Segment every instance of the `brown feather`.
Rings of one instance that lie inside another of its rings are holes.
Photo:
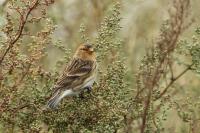
[[[70,89],[77,90],[83,84],[86,79],[94,74],[94,72],[96,68],[96,62],[94,61],[89,60],[85,60],[78,58],[74,58],[72,61],[66,68],[63,72],[63,73],[56,83],[54,87],[55,90],[60,89]]]
[[[97,65],[96,60],[96,56],[94,51],[92,47],[93,46],[88,44],[84,44],[80,46],[79,46],[72,59],[65,68],[62,74],[58,79],[53,88],[53,93],[48,103],[48,106],[51,108],[55,107],[60,101],[63,97],[64,92],[72,90],[70,91],[74,92],[78,92],[83,91],[80,89],[82,89],[92,81],[94,81],[96,73]]]

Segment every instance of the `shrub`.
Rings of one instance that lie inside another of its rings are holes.
[[[1,39],[4,40],[4,44],[1,48],[5,56],[3,55],[0,63],[2,64],[1,71],[2,69],[1,92],[1,115],[0,120],[4,130],[8,132],[16,132],[20,131],[25,132],[38,132],[42,130],[46,127],[54,132],[107,132],[114,132],[125,125],[121,124],[126,111],[127,102],[126,91],[127,82],[124,82],[126,72],[123,59],[120,52],[121,43],[117,36],[117,32],[120,30],[119,21],[120,21],[119,4],[117,4],[110,10],[100,26],[96,40],[93,44],[94,44],[98,53],[99,71],[99,81],[94,86],[91,94],[85,94],[85,98],[81,99],[77,97],[68,98],[64,99],[62,103],[57,110],[51,110],[46,108],[46,103],[51,91],[50,89],[58,75],[58,67],[62,66],[68,60],[70,55],[69,50],[64,47],[59,42],[52,46],[58,49],[65,54],[65,58],[58,61],[55,71],[48,71],[43,68],[42,61],[48,55],[47,50],[48,46],[52,44],[51,36],[55,28],[51,20],[45,16],[45,6],[47,6],[51,3],[47,3],[41,4],[44,2],[36,0],[31,3],[11,1],[10,4],[10,9],[12,9],[19,13],[20,22],[19,23],[21,32],[15,30],[17,26],[17,21],[12,16],[12,14],[8,13],[6,18],[7,22],[3,29],[5,37]],[[42,17],[33,17],[28,14],[34,10],[39,12],[39,8],[43,8],[40,13]],[[32,31],[31,24],[42,25],[42,29],[39,31]],[[108,62],[110,63],[107,65],[102,65]],[[26,28],[31,31],[25,31]],[[21,13],[25,11],[25,15]],[[25,43],[27,39],[29,43]]]

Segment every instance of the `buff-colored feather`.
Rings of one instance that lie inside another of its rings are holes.
[[[69,96],[80,94],[86,88],[91,87],[94,82],[96,75],[97,68],[96,57],[95,53],[93,49],[92,45],[87,44],[83,44],[79,46],[74,55],[73,58],[68,65],[67,65],[62,74],[58,80],[53,87],[53,93],[47,104],[49,108],[55,108],[58,104],[64,97]]]

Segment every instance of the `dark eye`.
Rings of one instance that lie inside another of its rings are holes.
[[[84,48],[79,49],[81,50],[88,51],[86,50],[88,49]]]

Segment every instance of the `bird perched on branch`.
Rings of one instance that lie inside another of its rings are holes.
[[[69,96],[77,95],[83,93],[83,92],[86,88],[88,91],[92,89],[91,88],[95,80],[97,69],[96,56],[93,48],[92,45],[88,44],[81,44],[76,51],[74,55],[72,60],[69,63],[64,70],[62,74],[58,80],[53,87],[53,91],[52,95],[47,104],[49,108],[50,108],[54,109],[64,97]]]

